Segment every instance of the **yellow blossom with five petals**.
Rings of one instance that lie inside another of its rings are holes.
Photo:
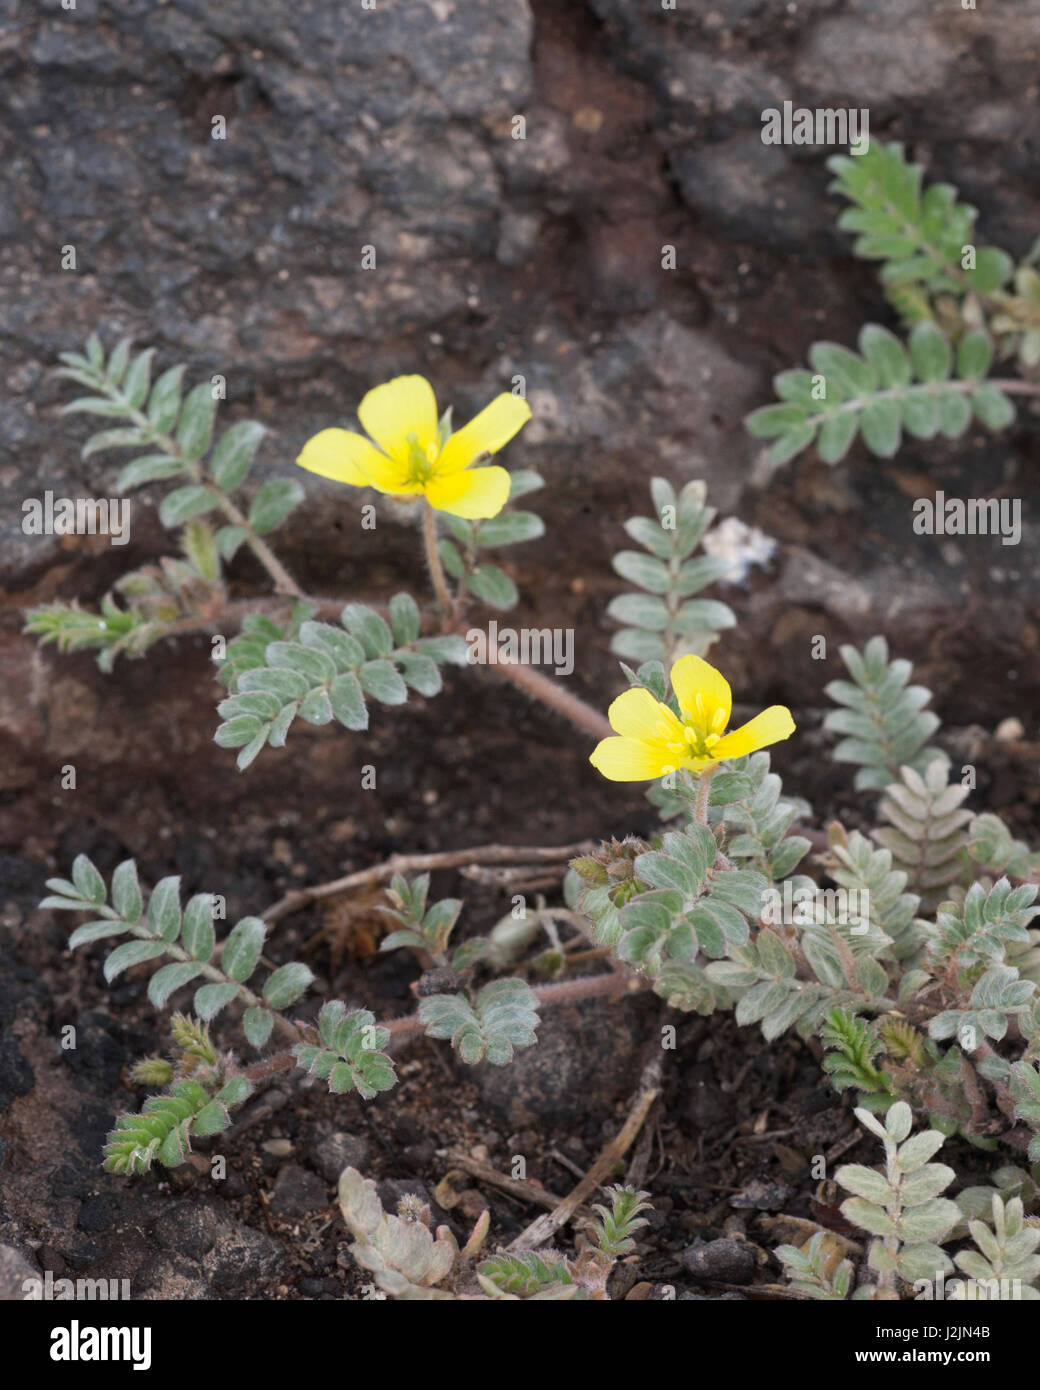
[[[725,734],[733,705],[730,686],[721,673],[700,657],[689,655],[679,658],[671,669],[671,682],[680,710],[679,717],[644,688],[631,688],[614,700],[608,711],[608,720],[618,736],[602,740],[591,755],[590,761],[605,778],[614,781],[639,781],[656,779],[678,769],[698,773],[720,762],[739,757],[788,738],[796,728],[788,708],[776,705],[768,708],[737,729]]]
[[[384,493],[400,497],[424,496],[433,508],[467,519],[487,519],[501,511],[509,497],[510,476],[500,465],[470,467],[481,455],[497,453],[532,416],[525,399],[503,392],[461,429],[442,438],[433,388],[421,375],[400,376],[367,392],[358,409],[358,418],[370,438],[339,428],[325,429],[306,442],[296,464],[321,476],[356,486],[371,486]]]

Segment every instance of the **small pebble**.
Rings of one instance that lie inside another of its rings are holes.
[[[748,1284],[753,1276],[756,1263],[755,1253],[752,1247],[744,1241],[726,1238],[703,1243],[696,1243],[683,1251],[682,1262],[687,1272],[699,1279],[737,1284]]]

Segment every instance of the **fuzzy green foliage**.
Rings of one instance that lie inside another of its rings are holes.
[[[387,1029],[376,1026],[374,1015],[366,1010],[347,1011],[342,1001],[330,1001],[323,1006],[319,1014],[318,1025],[320,1045],[299,1044],[293,1049],[298,1065],[327,1082],[331,1093],[355,1091],[364,1099],[371,1099],[380,1092],[392,1089],[397,1079],[392,1063],[382,1050],[391,1037]]]
[[[830,1273],[828,1269],[829,1258],[826,1232],[818,1231],[810,1239],[803,1249],[790,1245],[783,1245],[775,1249],[774,1254],[782,1263],[793,1291],[809,1299],[820,1301],[842,1301],[848,1297],[853,1273],[852,1262],[843,1258]]]
[[[827,163],[836,176],[831,188],[854,204],[839,216],[838,227],[855,235],[854,252],[863,258],[882,261],[881,278],[885,286],[916,285],[929,291],[990,293],[1008,282],[1014,267],[1011,257],[996,248],[977,247],[974,270],[962,269],[963,247],[973,244],[977,209],[958,200],[957,188],[940,182],[924,188],[924,166],[907,161],[901,144],[873,142],[862,157],[834,156]]]
[[[828,1049],[821,1065],[838,1092],[851,1088],[867,1093],[864,1102],[872,1109],[882,1108],[888,1104],[892,1094],[891,1082],[875,1065],[874,1060],[884,1047],[877,1024],[836,1008],[828,1011],[825,1022],[820,1031],[820,1039]]]
[[[419,1008],[419,1017],[429,1037],[449,1038],[463,1061],[472,1065],[485,1059],[495,1065],[505,1065],[513,1059],[515,1049],[528,1047],[534,1043],[538,1019],[536,998],[530,988],[520,979],[498,979],[484,986],[471,1000],[462,994],[435,994],[422,999]]]
[[[525,1299],[560,1295],[568,1288],[572,1290],[571,1297],[581,1297],[581,1291],[575,1283],[562,1257],[544,1257],[535,1252],[526,1252],[518,1254],[502,1253],[482,1262],[477,1271],[480,1285],[493,1299],[505,1295]]]
[[[773,378],[779,403],[752,412],[744,423],[754,437],[774,440],[764,457],[768,467],[777,468],[814,444],[822,461],[833,464],[845,456],[858,434],[873,455],[889,459],[898,452],[904,433],[919,439],[962,437],[975,419],[994,431],[1007,427],[1016,417],[1010,397],[989,375],[996,348],[1003,355],[1017,354],[1023,367],[1040,362],[1040,278],[1033,267],[1040,240],[1017,269],[1006,251],[973,244],[976,209],[959,201],[956,188],[942,182],[923,188],[923,167],[908,161],[900,145],[872,142],[862,157],[835,156],[828,163],[837,176],[832,187],[853,203],[839,217],[839,227],[855,234],[854,251],[861,257],[882,262],[880,276],[887,295],[910,330],[906,344],[881,324],[867,324],[860,333],[857,353],[832,342],[816,342],[809,348],[809,370],[785,370]]]
[[[241,1076],[230,1079],[213,1093],[195,1079],[173,1082],[166,1094],[147,1099],[141,1113],[120,1116],[104,1148],[104,1166],[107,1171],[123,1174],[145,1173],[156,1160],[168,1168],[179,1165],[191,1150],[191,1136],[202,1137],[226,1129],[230,1123],[230,1108],[245,1100],[251,1089],[250,1083]]]
[[[933,908],[944,895],[943,890],[963,875],[967,837],[966,828],[973,815],[962,807],[969,788],[948,782],[948,768],[944,758],[933,758],[920,774],[909,766],[900,767],[899,778],[886,787],[880,805],[880,814],[891,824],[872,831],[873,838],[891,853],[894,869],[906,871],[908,888],[918,895],[925,910]]]
[[[952,1168],[929,1161],[943,1145],[945,1136],[934,1129],[911,1135],[912,1117],[911,1107],[901,1100],[890,1107],[883,1123],[865,1108],[854,1112],[862,1124],[882,1141],[885,1149],[885,1172],[858,1165],[843,1165],[836,1170],[836,1181],[852,1195],[842,1203],[841,1210],[846,1219],[874,1236],[868,1258],[869,1267],[880,1275],[878,1284],[857,1290],[856,1299],[869,1298],[894,1288],[896,1276],[908,1282],[933,1279],[939,1271],[952,1272],[952,1261],[940,1246],[961,1218],[957,1204],[939,1195],[956,1177]]]
[[[833,752],[835,760],[856,764],[855,788],[883,790],[896,781],[903,765],[921,774],[932,760],[943,755],[926,742],[941,724],[937,715],[925,708],[932,696],[925,686],[908,684],[913,670],[911,663],[903,659],[888,660],[888,645],[883,637],[873,637],[861,651],[850,645],[841,646],[840,655],[852,679],[830,681],[825,692],[843,709],[826,714],[824,729],[844,736]]]
[[[731,609],[720,601],[694,597],[726,573],[729,562],[716,556],[694,555],[716,514],[706,503],[706,487],[702,481],[690,481],[677,493],[665,479],[653,478],[650,486],[655,518],[635,517],[625,522],[625,531],[644,551],[624,550],[614,556],[613,565],[618,574],[639,589],[612,599],[607,615],[625,627],[611,639],[611,649],[621,657],[641,662],[668,661],[685,652],[703,655],[717,639],[719,631],[733,626],[737,620]]]
[[[844,458],[858,435],[874,456],[891,459],[898,453],[905,433],[916,439],[961,438],[975,419],[993,430],[1005,429],[1016,417],[1011,399],[986,377],[994,354],[989,338],[979,330],[965,335],[955,347],[937,325],[923,320],[912,328],[906,346],[886,328],[870,323],[859,332],[858,353],[832,342],[816,342],[809,350],[809,368],[782,372],[773,379],[781,403],[754,411],[744,423],[753,437],[774,440],[765,457],[769,466],[778,468],[814,443],[823,462],[833,464]]]
[[[335,721],[353,732],[369,728],[368,699],[393,707],[406,703],[410,689],[425,697],[436,695],[443,688],[439,663],[465,664],[465,645],[460,637],[419,638],[420,616],[415,600],[402,592],[389,601],[389,623],[367,606],[351,603],[342,612],[339,626],[312,620],[310,606],[299,605],[286,627],[258,613],[244,619],[242,636],[230,644],[220,674],[231,693],[217,708],[223,721],[214,735],[219,746],[240,749],[237,760],[240,771],[249,766],[265,746],[283,747],[294,719],[321,726]]]
[[[594,1208],[599,1217],[590,1229],[590,1240],[603,1259],[614,1261],[631,1252],[635,1245],[634,1233],[649,1223],[640,1213],[651,1208],[650,1193],[618,1185],[607,1190],[611,1206],[598,1203]]]
[[[381,943],[382,952],[407,947],[431,959],[434,964],[460,970],[472,965],[485,954],[487,943],[485,938],[475,938],[459,946],[449,959],[448,945],[463,906],[460,899],[442,899],[427,906],[430,875],[422,874],[410,884],[402,875],[394,875],[387,893],[393,906],[379,909],[400,924],[400,928],[390,933]]]
[[[192,986],[194,1016],[175,1014],[170,1024],[179,1055],[174,1064],[152,1056],[139,1063],[131,1075],[136,1084],[167,1086],[166,1094],[147,1101],[140,1115],[120,1116],[106,1151],[106,1167],[128,1173],[145,1171],[154,1161],[180,1163],[190,1148],[190,1136],[212,1133],[227,1126],[229,1108],[245,1099],[251,1087],[211,1041],[208,1023],[234,1003],[242,1008],[241,1025],[247,1041],[256,1048],[265,1047],[277,1022],[294,1035],[300,1030],[284,1016],[308,988],[314,976],[307,965],[291,961],[270,971],[256,993],[248,984],[258,970],[266,934],[265,922],[255,917],[243,917],[218,944],[215,927],[217,901],[211,894],[197,893],[182,908],[179,877],[162,878],[145,901],[133,859],[122,862],[113,872],[110,893],[100,872],[84,854],[73,862],[71,879],[51,879],[42,907],[86,913],[93,919],[72,931],[70,949],[117,937],[127,938],[108,953],[102,972],[109,983],[131,967],[163,961],[149,978],[148,999],[156,1009],[164,1009],[179,992]],[[347,1011],[344,1004],[331,1000],[321,1009],[317,1042],[298,1042],[294,1050],[298,1065],[326,1079],[332,1091],[354,1090],[366,1100],[396,1083],[393,1065],[383,1051],[389,1036],[366,1010]]]
[[[968,1228],[977,1250],[962,1251],[954,1257],[956,1264],[970,1279],[953,1297],[968,1301],[974,1301],[1006,1298],[1025,1301],[1039,1301],[1040,1293],[1035,1286],[1040,1274],[1040,1257],[1036,1253],[1040,1240],[1040,1228],[1025,1223],[1023,1202],[1018,1196],[1005,1201],[994,1192],[991,1198],[991,1223],[978,1219],[969,1221]]]

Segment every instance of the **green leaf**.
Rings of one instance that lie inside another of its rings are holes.
[[[185,369],[183,365],[178,365],[164,372],[157,380],[152,388],[147,409],[148,418],[158,434],[166,434],[173,428],[180,410],[181,386],[182,377]]]
[[[612,564],[616,572],[623,578],[654,594],[665,594],[669,590],[671,581],[668,567],[659,559],[639,552],[626,550],[618,553],[613,557]]]
[[[129,447],[139,448],[147,444],[149,436],[136,427],[105,430],[91,436],[81,450],[81,456],[84,460],[96,453],[116,448]]]
[[[217,505],[218,497],[208,488],[194,483],[168,493],[162,500],[159,507],[159,519],[165,527],[171,528],[212,510]]]
[[[878,457],[891,458],[898,452],[902,430],[902,414],[899,402],[893,398],[876,397],[865,406],[860,418],[860,428],[864,442],[869,450]]]
[[[474,538],[477,545],[484,547],[514,544],[538,538],[545,534],[545,526],[540,517],[533,513],[524,511],[502,512],[497,516],[481,521],[477,526]]]
[[[220,527],[216,534],[217,547],[221,557],[226,562],[230,562],[241,545],[249,535],[248,527],[234,525]]]
[[[197,461],[205,455],[211,442],[217,402],[214,397],[211,383],[203,382],[192,389],[185,397],[177,426],[176,439],[184,456],[191,461]]]
[[[335,718],[346,727],[359,732],[368,728],[368,713],[357,676],[350,672],[339,676],[333,681],[329,689],[330,704]]]
[[[106,376],[112,385],[119,386],[127,369],[133,340],[128,336],[119,341],[109,357],[106,369]]]
[[[85,900],[97,904],[105,903],[107,895],[103,878],[86,854],[79,854],[72,865],[72,879],[76,888]]]
[[[238,985],[214,983],[200,987],[196,992],[194,998],[194,1011],[203,1021],[208,1022],[238,995]]]
[[[246,917],[237,923],[228,936],[222,955],[222,968],[234,981],[246,982],[254,971],[259,960],[266,933],[266,926],[259,917]]]
[[[916,377],[923,382],[935,382],[947,379],[952,369],[953,355],[949,340],[931,321],[924,320],[914,325],[909,337],[909,350]]]
[[[213,919],[213,896],[207,893],[193,895],[184,910],[181,938],[183,946],[194,959],[205,962],[209,960],[214,950],[215,938]]]
[[[119,864],[113,873],[112,880],[112,905],[124,920],[135,924],[140,918],[143,906],[141,893],[138,881],[136,865],[133,860],[126,860]]]
[[[148,349],[134,357],[123,383],[123,394],[131,408],[138,409],[148,398],[151,374],[151,365],[155,350]]]
[[[219,1132],[227,1128],[230,1122],[230,1118],[225,1107],[219,1102],[214,1100],[199,1110],[195,1118],[193,1129],[194,1133],[203,1137],[210,1134]]]
[[[248,518],[250,526],[261,536],[277,528],[303,499],[304,493],[300,484],[295,479],[276,479],[263,486],[253,499]]]
[[[127,968],[156,958],[163,955],[166,949],[164,944],[138,940],[134,940],[117,947],[106,959],[103,969],[105,979],[109,983]]]
[[[246,420],[234,424],[223,433],[213,451],[209,465],[210,474],[221,489],[227,492],[239,486],[246,476],[261,441],[266,432],[263,426],[256,421]]]
[[[180,876],[169,876],[159,881],[153,889],[149,901],[148,918],[151,928],[164,942],[171,943],[177,940],[181,924],[181,916],[179,896]]]
[[[503,610],[511,608],[517,603],[519,596],[516,586],[511,578],[502,570],[492,565],[482,564],[475,567],[467,576],[467,582],[470,589],[476,596],[492,606]]]
[[[192,962],[179,962],[164,966],[151,977],[148,988],[148,1000],[158,1009],[164,1008],[169,998],[176,990],[189,983],[203,971],[204,967],[200,964]]]
[[[304,964],[297,962],[292,962],[274,971],[266,982],[263,991],[263,998],[272,1009],[283,1010],[296,1001],[308,987],[314,978],[313,972]]]
[[[1015,409],[1009,398],[995,386],[988,382],[982,384],[971,398],[972,407],[978,419],[989,428],[993,430],[1001,430],[1011,424],[1015,417]]]
[[[116,489],[120,492],[155,481],[168,479],[184,473],[184,465],[180,460],[165,454],[149,454],[136,459],[125,466],[117,477]]]
[[[399,646],[407,646],[419,636],[421,621],[419,608],[412,596],[403,592],[395,595],[390,599],[389,606],[390,623],[394,637]]]
[[[390,628],[380,615],[360,604],[354,603],[346,606],[341,613],[341,623],[362,643],[366,655],[370,657],[386,657],[393,649],[393,636]]]
[[[992,344],[987,334],[978,330],[971,330],[962,337],[958,346],[957,359],[957,375],[964,380],[986,377],[989,370],[993,355]]]
[[[365,694],[386,704],[397,705],[405,703],[407,699],[407,689],[403,680],[391,662],[386,660],[374,660],[366,663],[361,669],[359,675],[361,688]]]
[[[859,348],[876,373],[881,387],[887,389],[909,385],[911,378],[911,370],[909,358],[901,341],[890,331],[876,324],[867,324],[861,331],[858,342]]]
[[[245,1012],[243,1018],[243,1028],[248,1041],[254,1048],[259,1048],[265,1045],[273,1028],[274,1016],[269,1010],[257,1007],[250,1007]]]
[[[81,945],[112,936],[125,933],[128,929],[126,923],[105,919],[82,925],[72,933],[69,939],[69,949],[73,950]]]

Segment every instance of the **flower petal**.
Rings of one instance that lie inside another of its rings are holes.
[[[639,781],[655,779],[674,769],[662,744],[644,742],[624,737],[610,737],[601,741],[590,756],[590,762],[606,779],[613,781]]]
[[[785,707],[776,705],[766,709],[747,723],[723,737],[711,750],[714,758],[720,760],[737,758],[777,742],[785,740],[795,731],[795,725],[789,710]]]
[[[483,519],[498,515],[508,499],[510,487],[510,476],[506,470],[497,466],[488,466],[435,477],[424,487],[427,499],[434,508],[467,519]]]
[[[698,726],[706,731],[721,734],[728,724],[732,706],[732,696],[729,684],[719,671],[699,656],[684,655],[673,664],[671,671],[671,683],[683,714],[694,718]]]
[[[494,454],[510,440],[531,417],[531,412],[526,400],[511,393],[502,393],[469,422],[449,437],[438,459],[438,472],[451,473],[465,468],[481,453]]]
[[[358,417],[367,432],[386,454],[407,462],[410,454],[408,436],[413,432],[423,453],[430,444],[437,442],[437,412],[434,394],[429,382],[419,374],[398,377],[371,390],[363,398],[358,409]]]
[[[635,687],[624,692],[613,701],[608,710],[608,721],[615,731],[626,738],[647,742],[658,742],[664,745],[674,743],[684,746],[684,733],[679,721],[668,707],[659,702],[647,689]]]
[[[382,457],[369,440],[360,435],[338,428],[330,428],[320,432],[307,441],[296,461],[299,466],[323,477],[356,486],[365,486],[370,484],[369,470],[390,462]]]

